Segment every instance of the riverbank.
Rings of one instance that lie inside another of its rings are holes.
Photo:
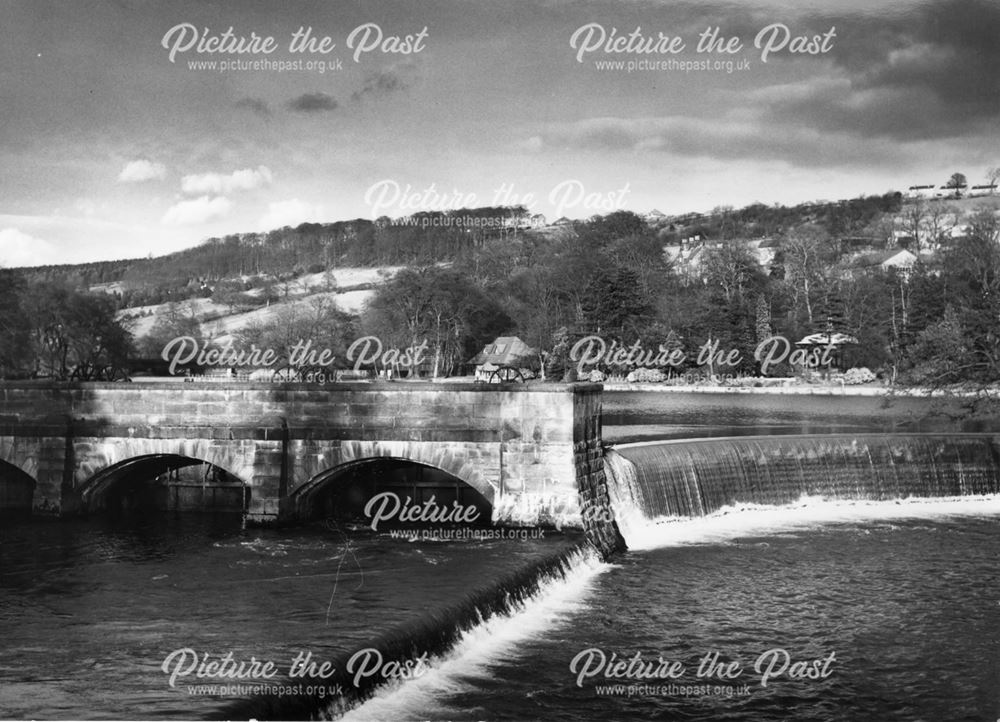
[[[773,395],[896,397],[931,398],[968,398],[986,396],[993,398],[1000,398],[1000,389],[932,389],[912,387],[861,385],[844,385],[836,384],[748,386],[704,385],[668,385],[656,383],[606,383],[603,384],[605,391],[676,393]]]

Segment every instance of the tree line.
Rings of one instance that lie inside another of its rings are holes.
[[[838,331],[859,340],[845,352],[845,365],[869,368],[896,382],[931,385],[969,381],[988,383],[1000,380],[1000,243],[995,212],[987,207],[971,216],[962,235],[933,230],[925,212],[918,224],[926,239],[917,243],[936,252],[903,269],[858,264],[844,238],[860,236],[889,249],[894,241],[885,229],[904,226],[908,210],[896,194],[849,201],[789,208],[753,206],[737,211],[726,207],[679,223],[653,224],[626,210],[594,217],[560,233],[480,229],[473,238],[455,226],[418,227],[350,257],[386,230],[373,223],[309,224],[261,246],[298,250],[281,263],[301,265],[315,260],[322,268],[377,259],[408,266],[377,288],[367,308],[356,317],[338,310],[328,296],[283,303],[269,321],[244,328],[236,343],[287,350],[303,337],[336,351],[341,358],[353,338],[375,335],[388,347],[405,347],[427,340],[427,365],[419,372],[441,376],[467,373],[467,360],[498,335],[518,335],[537,353],[523,362],[546,375],[561,377],[569,365],[568,348],[590,334],[628,346],[640,339],[646,348],[664,345],[682,350],[690,360],[707,341],[743,351],[737,373],[759,373],[751,351],[766,337],[779,334],[793,340],[815,332]],[[46,277],[32,269],[6,272],[0,288],[0,371],[4,376],[107,377],[128,369],[132,359],[153,356],[173,335],[202,335],[200,322],[177,301],[166,306],[149,335],[136,342],[115,314],[123,299],[82,291],[70,280]],[[218,273],[217,287],[239,296],[241,286],[228,274],[259,270],[249,243],[221,239],[191,250],[185,263],[215,255],[215,262],[199,267],[203,278]],[[664,245],[695,236],[705,239],[695,268],[664,252]],[[766,266],[745,238],[768,234],[775,251]],[[396,246],[404,236],[412,239],[411,247]],[[770,370],[772,374],[791,373],[788,367]]]

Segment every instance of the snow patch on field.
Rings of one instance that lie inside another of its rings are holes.
[[[389,280],[405,266],[387,266],[370,268],[341,268],[322,273],[308,274],[286,282],[275,282],[274,289],[287,299],[248,311],[233,313],[229,306],[217,303],[208,298],[195,298],[181,302],[185,313],[191,313],[202,325],[203,332],[209,337],[223,343],[237,333],[253,325],[262,324],[275,319],[281,310],[290,307],[301,307],[305,312],[316,299],[329,299],[342,311],[353,314],[361,313],[375,292],[374,288],[339,291],[328,289],[347,288],[368,285],[377,286]],[[158,317],[165,312],[169,304],[164,303],[123,309],[117,316],[125,321],[135,337],[139,339],[149,335]],[[258,296],[264,291],[261,287],[246,292],[252,296]]]

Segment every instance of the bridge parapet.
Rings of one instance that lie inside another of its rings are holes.
[[[33,506],[38,512],[70,513],[86,503],[88,483],[107,468],[139,456],[177,454],[219,465],[251,488],[249,517],[262,522],[295,514],[289,500],[325,471],[368,458],[401,458],[441,468],[476,488],[494,504],[494,523],[512,525],[555,523],[580,526],[580,489],[588,502],[603,482],[600,429],[601,385],[592,384],[557,384],[491,385],[414,382],[342,383],[327,386],[233,382],[72,383],[0,382],[0,458],[36,480]]]

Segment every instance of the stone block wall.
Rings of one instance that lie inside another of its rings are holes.
[[[601,433],[602,427],[602,387],[581,388],[576,395],[574,407],[574,461],[576,482],[578,487],[581,507],[581,523],[588,537],[606,558],[627,548],[615,521],[607,489],[607,480],[604,468],[604,453]]]
[[[0,458],[19,467],[39,482],[36,497],[59,512],[86,501],[86,483],[105,467],[144,454],[177,454],[215,463],[244,481],[251,489],[250,517],[262,521],[295,514],[296,507],[332,469],[368,458],[394,457],[441,468],[474,487],[494,505],[494,523],[504,525],[551,524],[588,529],[606,545],[614,541],[610,531],[591,525],[588,506],[606,503],[601,447],[601,386],[590,384],[540,384],[501,386],[433,383],[348,383],[320,387],[304,384],[251,384],[227,381],[208,383],[165,382],[134,384],[89,383],[37,384],[0,383],[0,449]]]

